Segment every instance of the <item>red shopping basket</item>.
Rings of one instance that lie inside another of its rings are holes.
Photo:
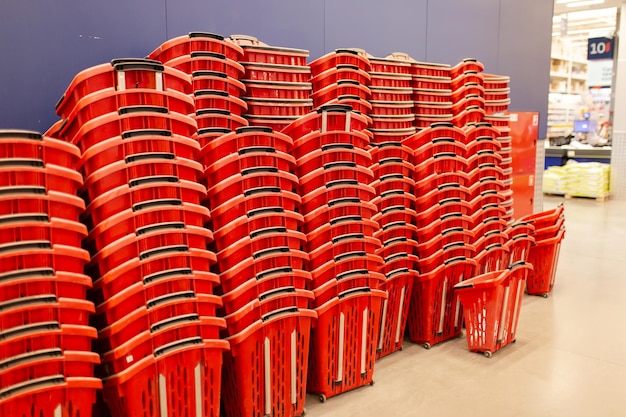
[[[449,70],[452,77],[456,77],[461,74],[467,71],[472,71],[482,73],[484,70],[484,65],[475,58],[464,58],[463,60]]]
[[[95,253],[127,235],[135,232],[151,225],[162,224],[183,225],[201,227],[210,219],[210,214],[208,209],[202,206],[188,203],[184,203],[179,200],[156,201],[154,205],[145,206],[140,210],[129,209],[119,213],[96,225],[85,240],[83,244],[91,253]]]
[[[197,109],[198,111],[214,109],[226,111],[235,116],[240,116],[245,113],[248,108],[248,106],[245,101],[237,97],[229,95],[227,91],[214,90],[210,90],[198,90],[194,91],[194,95],[195,109],[188,114],[195,113]]]
[[[376,204],[380,211],[387,208],[396,206],[403,205],[408,208],[415,209],[416,198],[412,193],[408,193],[401,189],[396,190],[382,191],[379,196],[371,200],[371,203]]]
[[[329,301],[340,296],[345,293],[349,293],[357,288],[383,289],[385,281],[385,276],[381,273],[370,271],[363,269],[354,269],[343,273],[337,274],[336,278],[332,278],[324,282],[320,280],[316,283],[315,279],[313,283],[314,289],[315,299],[312,304],[317,308]]]
[[[129,59],[116,59],[107,64],[103,64],[86,69],[76,75],[56,105],[57,115],[67,118],[80,100],[90,94],[102,90],[114,88],[118,90],[124,90],[128,87],[132,88],[151,89],[164,91],[168,89],[175,90],[187,94],[192,93],[189,76],[178,70],[167,67],[158,62],[146,59],[133,58]]]
[[[313,279],[313,288],[317,288],[329,281],[345,275],[349,275],[358,272],[362,274],[369,273],[375,273],[380,270],[384,261],[380,256],[374,254],[361,251],[356,251],[341,254],[316,269],[311,271]]]
[[[329,397],[372,383],[377,344],[379,336],[383,302],[387,295],[384,291],[357,288],[349,293],[344,293],[341,298],[336,298],[316,309],[319,317],[312,330],[307,390],[320,395],[320,400],[324,401]]]
[[[244,153],[250,148],[261,147],[269,149],[271,148],[278,152],[282,152],[289,153],[294,141],[289,137],[281,133],[274,131],[270,128],[266,127],[254,127],[242,127],[233,132],[226,134],[215,139],[205,146],[202,150],[199,156],[200,160],[206,160],[207,163],[217,161],[232,154]],[[294,155],[297,159],[298,155]]]
[[[528,279],[527,286],[527,292],[532,295],[540,295],[545,298],[552,291],[555,281],[561,245],[565,232],[561,229],[555,237],[536,242],[535,246],[531,246],[528,256],[528,262],[533,265],[534,271]]]
[[[82,176],[75,169],[71,169],[55,165],[45,164],[43,160],[27,158],[6,158],[0,160],[0,188],[13,187],[39,187],[49,191],[55,191],[75,196],[83,183]]]
[[[413,290],[409,315],[407,324],[411,341],[422,345],[427,349],[436,344],[461,335],[462,309],[459,301],[453,290],[455,285],[464,280],[473,277],[476,265],[474,260],[463,257],[459,257],[454,259],[450,259],[433,270],[426,273],[422,272],[420,276],[415,282]]]
[[[285,99],[265,99],[249,97],[244,97],[248,106],[248,115],[261,116],[289,116],[296,117],[307,115],[313,108],[313,101],[308,99],[293,99],[289,100]]]
[[[324,264],[333,260],[336,261],[342,257],[351,254],[373,254],[377,252],[381,244],[379,240],[371,236],[366,236],[362,233],[353,233],[339,236],[335,238],[323,245],[313,249],[309,253],[310,257],[309,266],[309,271],[314,271]]]
[[[533,236],[525,234],[517,234],[509,238],[508,247],[510,256],[509,259],[509,264],[514,264],[520,262],[527,262],[531,246],[533,246],[536,241]]]
[[[309,66],[313,75],[317,75],[330,68],[336,68],[342,65],[351,65],[367,72],[371,71],[369,59],[364,51],[357,49],[342,48],[344,49],[337,49],[309,63]]]
[[[349,132],[354,131],[360,131],[368,127],[368,118],[352,111],[352,107],[339,104],[333,105],[326,105],[302,117],[282,130],[283,133],[293,138],[296,146],[299,139],[313,132],[323,133],[336,130]]]
[[[165,42],[149,54],[149,58],[158,60],[162,62],[166,62],[183,55],[190,55],[194,52],[199,51],[205,51],[223,54],[228,58],[235,61],[240,60],[243,55],[243,50],[235,43],[230,39],[217,34],[205,32],[190,32],[189,34],[177,37],[169,40]]]
[[[80,152],[76,147],[57,139],[42,136],[39,132],[20,130],[0,130],[0,158],[5,159],[29,159],[40,160],[47,164],[55,165],[70,169],[76,169],[77,164],[80,157]]]
[[[245,35],[231,35],[230,39],[241,47],[243,51],[243,61],[288,65],[301,66],[306,65],[306,59],[309,55],[308,50],[273,46],[268,45],[260,41],[256,37]]]
[[[76,273],[71,273],[59,271],[56,272],[50,268],[32,268],[34,269],[8,272],[0,275],[0,303],[19,299],[23,297],[31,297],[49,294],[54,294],[60,298],[86,299],[87,290],[92,286],[91,279],[85,275]]]
[[[245,85],[237,79],[230,76],[224,72],[203,70],[205,71],[194,71],[191,78],[194,91],[211,90],[226,92],[230,97],[240,98],[245,93],[246,89]]]
[[[399,237],[404,237],[415,240],[417,236],[417,228],[415,224],[404,222],[406,221],[399,221],[397,222],[392,222],[385,225],[380,225],[379,229],[374,233],[374,237],[376,237],[383,242],[387,241],[387,240]]]
[[[446,64],[431,63],[417,62],[411,62],[411,73],[416,76],[423,75],[427,76],[446,77],[450,78],[450,66]]]
[[[192,116],[197,124],[198,131],[207,128],[220,128],[234,130],[248,125],[248,121],[244,118],[235,114],[234,114],[227,110],[217,109],[198,109]]]
[[[222,250],[232,245],[236,242],[254,232],[264,229],[275,227],[282,227],[288,230],[299,230],[304,220],[303,216],[297,212],[285,210],[281,207],[266,207],[251,211],[238,218],[221,229],[215,230],[214,235],[215,244],[218,251]]]
[[[409,178],[413,176],[414,169],[414,165],[406,160],[399,158],[394,158],[387,158],[381,159],[373,164],[370,167],[374,173],[376,178],[381,179],[379,178],[384,177],[387,175],[400,174]]]
[[[482,352],[488,357],[505,346],[515,341],[517,324],[523,296],[524,283],[528,269],[533,269],[527,264],[523,263],[511,269],[499,270],[480,275],[456,285],[455,289],[463,305],[469,351]]]
[[[303,196],[299,211],[307,215],[318,210],[325,210],[324,207],[340,204],[348,199],[354,203],[369,202],[375,198],[377,191],[373,186],[360,183],[355,180],[338,180],[326,184]]]
[[[278,187],[263,187],[244,191],[243,195],[239,195],[216,207],[211,207],[213,229],[217,230],[227,225],[241,216],[253,210],[271,207],[279,207],[289,211],[296,211],[296,207],[300,205],[301,199],[297,194],[283,190]]]
[[[342,145],[350,145],[354,148],[363,149],[368,149],[370,142],[370,138],[365,133],[353,130],[352,131],[342,130],[331,130],[333,131],[321,132],[314,131],[294,141],[293,147],[290,152],[298,161],[308,155],[319,150],[332,149],[337,146]]]
[[[51,218],[46,214],[16,214],[0,218],[0,244],[9,244],[14,242],[35,241],[47,241],[54,245],[57,244],[76,247],[80,247],[82,240],[87,234],[86,227],[78,222],[56,218]]]
[[[37,213],[46,214],[52,218],[60,218],[68,220],[76,221],[85,209],[85,204],[82,199],[74,195],[47,190],[43,187],[35,186],[10,186],[8,187],[0,187],[0,216],[28,213]]]
[[[307,82],[306,83],[284,82],[278,82],[258,80],[243,80],[246,86],[247,94],[250,99],[261,99],[302,100],[309,99],[312,89],[312,84]]]
[[[477,273],[482,274],[501,270],[509,267],[510,263],[510,255],[508,246],[500,243],[493,243],[484,247],[482,251],[477,253],[474,258],[478,263]]]
[[[310,152],[298,158],[294,173],[299,177],[303,177],[321,167],[338,162],[354,162],[356,165],[369,167],[373,163],[370,154],[365,150],[360,148],[356,148],[352,143],[337,143],[335,144],[323,145],[320,149]]]
[[[379,224],[369,219],[365,219],[360,216],[356,215],[354,216],[346,216],[332,219],[330,223],[325,224],[310,232],[306,235],[307,239],[306,246],[309,253],[342,236],[358,233],[371,238],[375,232],[379,230]]]
[[[162,177],[174,177],[180,180],[194,182],[202,175],[203,168],[201,164],[195,161],[178,157],[171,153],[147,153],[129,156],[124,159],[104,167],[95,172],[85,180],[84,189],[89,196],[91,201],[104,194],[121,186],[147,178]]]
[[[304,413],[311,327],[317,315],[314,311],[303,309],[286,309],[262,320],[257,321],[242,332],[227,338],[232,350],[224,355],[224,370],[222,376],[222,394],[223,414],[228,417],[235,417],[247,415],[271,415],[298,416]]]
[[[304,233],[308,234],[321,227],[327,224],[333,225],[349,218],[372,219],[378,211],[376,206],[368,202],[362,201],[357,197],[341,197],[336,199],[331,200],[315,209],[307,212],[304,217],[304,222],[302,226]]]
[[[96,225],[113,216],[130,208],[135,211],[139,211],[148,207],[159,204],[165,201],[178,201],[199,204],[205,198],[206,190],[202,185],[191,181],[180,180],[174,176],[158,176],[143,178],[131,181],[126,185],[122,185],[95,198],[88,206],[83,220],[88,227]]]
[[[2,398],[0,402],[0,413],[5,416],[16,416],[23,415],[26,409],[31,415],[44,416],[66,417],[79,416],[91,416],[97,393],[102,387],[102,381],[96,378],[82,377],[70,377],[66,378],[61,375],[56,375],[32,380],[17,387],[9,387],[0,391]]]
[[[330,105],[346,105],[351,107],[355,113],[366,115],[372,112],[372,103],[368,100],[360,98],[359,96],[344,95],[331,100],[323,106]],[[371,119],[367,116],[365,116],[368,124],[371,124]]]
[[[61,245],[53,245],[48,241],[43,240],[39,241],[34,241],[14,242],[0,246],[0,273],[37,268],[49,268],[55,271],[78,273],[83,273],[84,266],[89,259],[88,252],[76,247]]]
[[[319,168],[301,177],[300,176],[298,190],[300,195],[305,195],[313,191],[326,184],[336,181],[349,180],[356,181],[363,184],[371,184],[374,179],[374,175],[371,169],[353,162],[338,161],[326,164]]]
[[[45,294],[28,297],[23,297],[3,302],[1,306],[0,319],[0,328],[4,331],[12,329],[18,329],[22,326],[53,322],[72,325],[85,326],[89,323],[89,317],[94,311],[94,305],[90,301],[65,298],[59,298],[53,294]]]
[[[142,416],[153,410],[165,415],[187,415],[191,417],[206,416],[219,416],[219,402],[222,361],[222,352],[228,350],[228,342],[219,340],[203,340],[198,338],[186,339],[158,350],[151,356],[144,358],[125,371],[103,380],[104,386],[103,395],[112,417],[129,417]]]
[[[225,54],[211,51],[190,51],[190,53],[178,56],[164,62],[165,65],[182,71],[187,74],[191,74],[196,71],[217,71],[226,73],[229,76],[239,80],[244,74],[245,70],[243,66],[233,59],[227,58]]]
[[[80,126],[98,117],[111,113],[117,113],[119,109],[136,106],[153,106],[167,109],[172,112],[187,115],[195,111],[193,98],[183,92],[172,90],[163,91],[147,88],[135,88],[127,90],[117,90],[113,87],[98,91],[81,98],[67,118],[67,123],[72,126],[62,126],[61,128],[70,138],[79,130]]]
[[[143,155],[152,153],[161,154],[171,154],[184,159],[197,160],[200,149],[197,141],[180,135],[173,135],[169,130],[158,130],[145,129],[127,132],[120,136],[103,141],[89,148],[83,155],[78,166],[85,177],[89,177],[95,172],[104,167],[125,159],[133,155]]]
[[[381,317],[381,328],[377,348],[377,359],[388,355],[394,352],[402,349],[402,344],[404,337],[410,304],[410,300],[414,283],[418,276],[417,272],[408,268],[398,269],[387,274],[384,289],[388,295],[387,299],[383,302],[383,309]]]
[[[319,73],[311,79],[312,87],[312,91],[317,91],[329,85],[336,83],[341,80],[350,80],[357,81],[363,85],[368,85],[370,81],[370,77],[369,73],[361,69],[357,65],[342,64]]]
[[[413,90],[410,88],[384,87],[379,86],[371,88],[371,96],[372,100],[377,101],[399,101],[397,102],[411,101],[413,98]],[[411,125],[403,127],[411,127],[412,123]],[[378,128],[384,128],[383,126]]]
[[[304,83],[309,82],[311,77],[311,69],[307,66],[298,66],[274,64],[269,64],[253,62],[239,62],[245,67],[245,79],[251,81],[285,82]]]

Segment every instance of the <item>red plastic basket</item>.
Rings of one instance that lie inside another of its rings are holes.
[[[306,248],[311,253],[317,249],[343,236],[354,234],[360,234],[369,237],[373,237],[374,233],[379,229],[379,224],[367,218],[363,218],[358,215],[353,216],[346,216],[333,219],[329,222],[313,230],[307,234]]]
[[[96,400],[96,394],[102,387],[102,381],[96,378],[80,377],[71,377],[67,378],[57,375],[33,380],[14,389],[9,389],[0,401],[0,413],[5,416],[15,416],[22,415],[26,409],[33,415],[41,416],[70,417],[79,415],[87,417],[92,415],[92,409]]]
[[[510,77],[484,73],[483,75],[485,82],[485,89],[494,89],[507,88],[510,81]]]
[[[381,273],[371,271],[355,269],[338,275],[336,279],[330,279],[324,282],[320,281],[314,284],[314,289],[315,299],[313,304],[317,309],[324,304],[347,293],[351,293],[354,289],[361,288],[367,288],[375,290],[382,289],[385,283],[385,276]]]
[[[432,63],[416,62],[411,62],[411,70],[412,74],[417,76],[420,75],[440,77],[450,77],[451,66],[444,64]]]
[[[162,177],[174,177],[184,181],[195,182],[202,175],[203,169],[201,164],[193,160],[178,157],[171,153],[147,153],[128,156],[124,159],[108,165],[96,171],[85,180],[84,189],[92,200],[116,188],[147,178]]]
[[[190,75],[197,71],[216,71],[225,73],[231,78],[240,79],[244,74],[245,70],[243,66],[233,59],[227,58],[225,54],[216,52],[198,50],[173,58],[163,63],[169,67],[175,68]]]
[[[220,35],[206,32],[190,32],[189,34],[170,39],[162,44],[151,53],[148,58],[160,60],[162,62],[167,62],[177,57],[190,54],[197,51],[208,51],[223,54],[228,58],[235,61],[240,60],[243,54],[243,50],[231,40]]]
[[[171,346],[165,347],[136,363],[131,368],[104,380],[103,397],[113,417],[136,417],[143,416],[151,410],[170,415],[187,415],[191,417],[207,416],[214,417],[219,416],[219,402],[223,352],[228,350],[228,342],[219,340],[204,340],[195,338],[188,340],[182,340]]]
[[[313,288],[317,288],[326,283],[335,279],[341,280],[343,276],[353,274],[357,272],[362,273],[377,273],[383,265],[383,259],[379,256],[374,254],[360,251],[342,253],[311,272],[313,279]]]
[[[255,81],[282,82],[304,83],[309,82],[311,75],[311,69],[307,66],[297,66],[273,64],[267,64],[252,62],[239,62],[245,67],[245,79]]]
[[[299,140],[305,136],[309,138],[316,136],[306,136],[313,132],[323,133],[333,131],[345,131],[353,133],[367,128],[369,122],[366,116],[353,112],[351,106],[339,105],[326,105],[302,117],[282,130],[283,133],[291,137],[294,141],[294,146],[298,146]]]
[[[57,244],[77,247],[81,246],[82,239],[87,236],[87,232],[86,227],[78,222],[56,218],[50,218],[45,214],[17,214],[3,217],[0,221],[0,244],[29,241],[47,241],[54,245]]]
[[[20,130],[0,130],[0,158],[4,159],[30,159],[43,161],[44,164],[51,164],[70,169],[76,169],[77,164],[80,157],[80,151],[74,146],[66,142],[56,139],[42,136],[39,132]]]
[[[327,184],[337,181],[356,181],[362,184],[371,184],[374,179],[374,175],[371,169],[367,168],[354,162],[346,162],[340,161],[328,163],[303,176],[300,177],[298,190],[300,195],[305,195]]]
[[[255,37],[244,35],[231,35],[230,39],[237,44],[243,49],[243,60],[245,61],[286,65],[301,66],[306,65],[306,60],[309,55],[309,51],[300,49],[271,46],[260,41]]]
[[[494,352],[515,341],[518,320],[523,297],[523,289],[528,269],[533,269],[527,264],[522,264],[511,270],[498,270],[475,277],[459,284],[455,288],[456,292],[463,305],[465,318],[468,347],[471,352],[483,352],[486,357],[491,357]]]
[[[464,58],[463,60],[449,70],[452,77],[456,77],[461,74],[467,71],[471,71],[480,72],[484,71],[484,65],[475,58]]]
[[[338,298],[333,299],[317,309],[318,319],[312,331],[307,390],[320,395],[321,400],[372,383],[376,351],[380,329],[383,302],[387,294],[383,291],[366,289],[357,289]]]
[[[67,298],[59,298],[54,294],[44,294],[27,297],[21,297],[17,299],[12,299],[2,303],[2,311],[0,314],[0,328],[5,331],[39,323],[54,322],[65,324],[84,326],[88,325],[90,316],[94,311],[94,305],[90,301]]]
[[[383,305],[380,334],[377,347],[377,359],[388,355],[394,352],[401,350],[407,322],[411,296],[414,282],[419,277],[416,271],[407,268],[393,271],[387,274],[384,290],[387,292],[388,296]]]
[[[298,177],[303,178],[308,174],[323,166],[338,162],[353,162],[358,165],[367,167],[371,166],[372,162],[371,156],[366,150],[356,147],[350,143],[334,143],[336,144],[323,145],[322,148],[308,153],[298,159],[295,167],[294,172]]]
[[[303,116],[309,113],[313,108],[313,101],[308,99],[298,100],[276,99],[268,99],[254,98],[246,97],[246,102],[248,106],[248,115],[251,116],[291,116],[290,117]]]
[[[324,132],[313,132],[295,141],[290,152],[298,161],[312,153],[326,150],[336,149],[342,147],[350,146],[356,149],[366,149],[369,145],[370,138],[365,133],[354,131],[336,130]]]
[[[309,63],[313,77],[331,68],[337,68],[344,65],[348,65],[355,66],[363,71],[370,72],[371,68],[369,60],[364,51],[356,49],[344,49],[337,49]]]
[[[211,207],[213,229],[216,230],[224,227],[241,216],[253,210],[271,207],[280,207],[285,210],[296,211],[296,207],[301,203],[301,199],[297,194],[283,190],[277,187],[266,187],[245,191],[243,195],[239,195],[216,207]]]
[[[215,109],[227,111],[236,116],[240,116],[247,111],[248,107],[245,101],[237,97],[229,95],[227,91],[213,90],[196,90],[194,93],[195,108],[189,113],[194,113],[199,110]]]
[[[381,246],[381,242],[372,236],[367,236],[361,233],[353,233],[339,236],[335,238],[323,245],[315,248],[310,248],[309,256],[310,257],[308,270],[313,271],[330,261],[339,259],[346,255],[359,253],[362,254],[376,254]]]
[[[54,294],[60,298],[86,299],[87,290],[92,286],[91,279],[85,275],[76,273],[61,272],[61,271],[56,272],[49,268],[36,268],[29,270],[23,270],[0,274],[0,302],[15,300],[24,297],[31,297],[49,294]]]
[[[337,83],[329,85],[319,90],[312,91],[311,97],[316,107],[322,106],[332,100],[342,96],[356,96],[362,99],[369,99],[372,92],[367,86],[361,84],[357,81],[349,80],[339,80]]]
[[[36,187],[41,188],[47,191],[55,191],[75,196],[83,182],[82,177],[76,170],[49,164],[45,164],[42,160],[26,158],[7,158],[0,160],[1,164],[0,169],[0,188],[6,189],[10,187],[17,187],[21,188],[30,187]]]
[[[527,262],[531,246],[535,244],[536,240],[532,236],[525,234],[516,234],[515,236],[509,237],[509,241],[507,245],[510,254],[509,261],[510,265],[520,262]]]
[[[88,252],[76,247],[60,245],[53,245],[48,241],[27,241],[25,242],[18,242],[2,245],[0,252],[0,273],[37,268],[49,268],[55,271],[78,273],[83,273],[84,266],[89,259]]]
[[[480,108],[484,108],[485,104],[485,99],[477,94],[469,94],[464,96],[458,95],[456,96],[457,100],[452,107],[452,112],[454,116],[457,116],[465,111],[470,108],[474,108],[476,107]]]
[[[478,262],[477,273],[480,274],[484,274],[497,271],[508,268],[510,264],[510,255],[508,245],[504,245],[499,243],[494,243],[484,247],[482,251],[477,253],[474,259]]]
[[[247,94],[250,99],[297,100],[302,100],[309,99],[312,91],[312,83],[279,82],[256,80],[242,80],[246,86]]]
[[[248,125],[248,121],[244,118],[226,110],[216,109],[203,109],[197,110],[193,118],[197,122],[198,132],[206,128],[220,128],[234,130]]]
[[[412,62],[404,57],[397,59],[392,55],[385,58],[377,58],[371,57],[369,58],[372,72],[380,72],[394,74],[412,74],[411,68]]]
[[[206,189],[201,185],[195,182],[180,180],[176,177],[166,176],[158,177],[148,177],[132,181],[127,185],[121,186],[99,196],[88,205],[84,218],[84,222],[90,228],[121,212],[130,208],[136,211],[167,201],[171,202],[175,200],[199,205],[206,195]]]
[[[562,241],[564,237],[565,231],[561,229],[555,237],[536,242],[535,246],[531,246],[528,256],[528,262],[533,265],[534,271],[528,279],[527,286],[527,292],[532,295],[539,295],[546,297],[552,290],[554,286],[560,251]]]
[[[212,90],[224,92],[233,97],[240,98],[246,91],[245,85],[237,79],[229,76],[226,73],[217,71],[196,71],[192,73],[192,82],[194,91]]]
[[[350,65],[337,65],[339,66],[330,68],[314,76],[311,80],[313,91],[317,91],[327,86],[342,80],[348,80],[357,81],[363,85],[368,85],[370,82],[370,76],[368,72],[361,70],[358,66]]]
[[[167,67],[158,62],[146,59],[134,58],[130,59],[120,59],[86,69],[76,75],[56,105],[57,115],[67,118],[82,98],[92,93],[107,89],[126,90],[127,86],[132,86],[131,88],[151,89],[163,91],[169,88],[189,95],[192,91],[189,76],[181,71]]]
[[[451,90],[429,89],[423,89],[414,88],[413,91],[413,101],[415,102],[430,103],[428,104],[437,103],[447,104],[449,105],[453,104],[451,96],[452,92]]]
[[[371,99],[377,101],[396,101],[400,102],[409,101],[413,100],[413,90],[410,88],[384,87],[379,86],[371,88]]]
[[[304,222],[301,229],[307,234],[327,224],[334,224],[348,217],[356,217],[362,219],[371,219],[378,211],[375,205],[353,196],[345,196],[347,188],[340,191],[344,195],[335,199],[330,199],[318,205],[311,205],[313,209],[308,211],[302,210],[304,214]],[[306,201],[301,207],[306,207]],[[363,192],[369,193],[366,188]],[[358,190],[352,190],[352,192],[358,192]]]
[[[304,413],[311,327],[314,320],[317,316],[313,310],[288,309],[272,316],[263,321],[257,321],[242,332],[227,339],[232,350],[224,355],[224,368],[222,382],[223,414],[228,417],[238,417],[252,415],[271,415],[298,416]]]
[[[83,200],[76,196],[53,191],[46,191],[45,187],[31,186],[25,186],[21,187],[0,187],[0,216],[29,213],[37,213],[46,214],[52,218],[60,218],[73,221],[76,221],[85,209],[85,204]]]
[[[369,100],[362,99],[358,96],[347,95],[343,95],[331,100],[323,106],[330,105],[335,105],[337,104],[350,106],[354,112],[365,116],[369,124],[369,119],[366,115],[372,113],[372,105]]]
[[[450,259],[443,264],[427,273],[422,272],[420,276],[415,282],[412,295],[407,325],[410,339],[415,343],[421,344],[427,349],[438,343],[460,336],[461,332],[463,313],[458,297],[454,291],[454,286],[458,283],[474,276],[476,262],[471,259],[461,257],[454,259]]]

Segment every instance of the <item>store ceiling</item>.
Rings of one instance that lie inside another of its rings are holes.
[[[576,44],[585,45],[588,38],[592,37],[611,36],[615,30],[616,25],[617,7],[621,5],[622,0],[606,0],[600,4],[591,4],[581,7],[568,7],[568,4],[580,4],[583,0],[556,0],[553,21],[553,37],[567,38],[571,43]],[[567,19],[567,24],[563,27],[562,20],[565,16]],[[597,2],[601,0],[590,0],[585,3]],[[564,27],[566,27],[566,34],[562,32]]]

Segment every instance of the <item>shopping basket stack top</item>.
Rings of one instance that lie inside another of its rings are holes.
[[[201,146],[194,138],[197,132],[192,76],[150,59],[124,59],[90,68],[79,73],[70,84],[56,110],[65,121],[59,132],[63,138],[77,145],[82,154],[77,166],[85,179],[80,194],[88,205],[82,219],[89,232],[83,243],[92,256],[84,271],[94,280],[88,296],[97,304],[91,322],[99,332],[93,348],[100,354],[102,365],[98,370],[104,382],[104,400],[113,416],[143,415],[147,410],[194,415],[219,414],[219,401],[210,399],[220,392],[214,377],[221,372],[221,357],[228,344],[218,338],[226,322],[215,314],[222,300],[212,292],[219,281],[217,274],[209,272],[217,257],[206,248],[213,240],[213,233],[204,227],[210,219],[210,212],[201,205],[206,196],[206,189],[198,182],[204,167],[197,162]],[[158,392],[176,392],[163,400],[159,400]],[[181,381],[184,389],[176,388]]]
[[[82,273],[90,255],[80,247],[87,230],[78,220],[85,208],[84,202],[76,196],[84,181],[77,168],[81,153],[76,146],[32,131],[0,130],[0,276],[0,361],[3,365],[0,375],[0,415],[22,415],[25,409],[37,415],[70,417],[78,413],[89,417],[98,392],[102,387],[101,381],[94,377],[94,368],[100,361],[99,355],[91,352],[91,342],[97,335],[96,330],[88,325],[95,306],[85,298],[92,280]]]
[[[198,133],[194,136],[202,148],[213,139],[248,124],[243,116],[249,108],[243,98],[246,93],[246,86],[241,80],[245,75],[245,67],[239,63],[244,53],[240,46],[231,40],[220,35],[206,32],[191,32],[189,34],[171,39],[165,42],[147,56],[162,63],[166,66],[180,70],[191,77],[194,108],[189,114],[197,121]]]
[[[314,106],[311,98],[312,88],[310,77],[311,72],[306,62],[310,52],[306,50],[269,45],[254,37],[246,35],[231,35],[229,39],[243,50],[240,63],[244,69],[244,74],[241,80],[246,88],[246,94],[243,98],[247,105],[247,110],[244,116],[250,125],[270,127],[275,131],[279,131],[297,118],[310,112]]]
[[[310,62],[309,66],[311,73],[310,81],[313,89],[311,97],[314,103],[314,108],[318,109],[324,105],[341,104],[350,106],[354,112],[367,116],[372,112],[372,106],[370,102],[371,93],[370,86],[371,78],[369,73],[371,68],[368,55],[364,50],[356,48],[340,48]],[[371,125],[371,119],[367,118],[369,124]]]
[[[311,275],[307,270],[310,254],[306,251],[307,237],[302,231],[304,218],[298,211],[302,200],[297,193],[299,185],[296,160],[291,154],[293,140],[288,136],[266,127],[249,126],[215,139],[202,150],[201,157],[207,167],[201,180],[208,188],[206,205],[211,206],[217,259],[214,269],[219,273],[222,310],[227,325],[222,334],[230,344],[231,351],[225,355],[225,365],[222,381],[223,412],[228,416],[281,414],[287,416],[302,415],[304,405],[310,332],[316,312],[308,308],[314,301],[314,293],[310,291]]]
[[[307,267],[312,277],[311,287],[315,295],[313,303],[318,319],[311,336],[311,347],[307,389],[326,398],[371,382],[380,326],[380,318],[385,292],[380,289],[386,278],[379,270],[384,260],[378,253],[382,243],[373,235],[380,229],[375,219],[378,212],[377,206],[371,202],[376,196],[376,190],[371,184],[374,180],[371,156],[369,152],[370,138],[364,131],[369,123],[367,116],[356,112],[349,106],[334,104],[323,106],[286,127],[283,132],[293,139],[292,155],[296,158],[296,172],[299,178],[298,193],[301,199],[300,212],[304,217],[303,231],[306,235],[306,251],[310,257]],[[328,60],[337,59],[337,55],[328,56]]]

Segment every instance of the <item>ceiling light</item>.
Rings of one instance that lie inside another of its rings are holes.
[[[569,3],[566,4],[566,6],[571,8],[576,7],[590,6],[591,5],[602,4],[606,1],[604,0],[584,0],[586,1],[581,1]]]

